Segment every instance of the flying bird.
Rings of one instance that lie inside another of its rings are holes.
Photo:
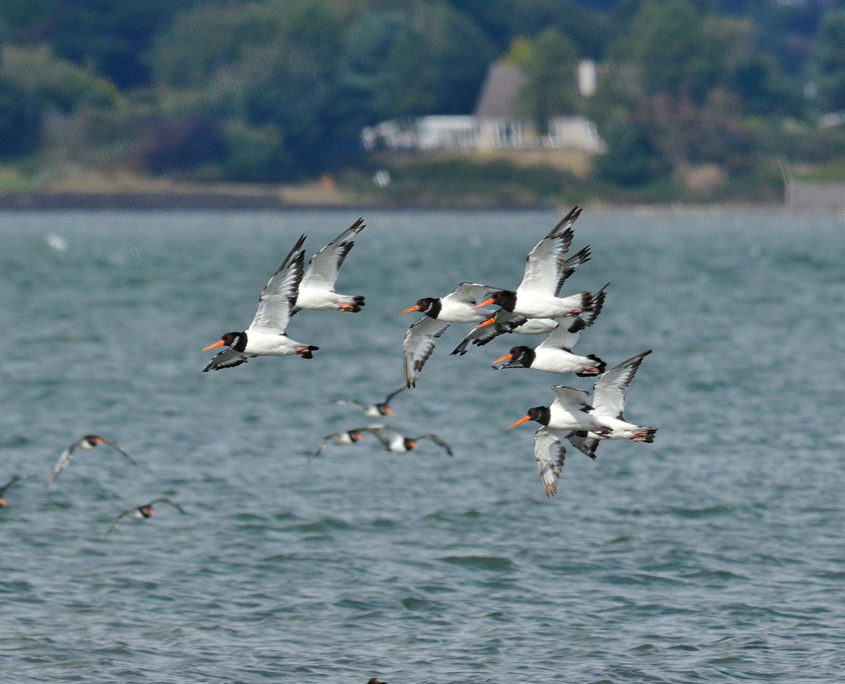
[[[165,503],[177,509],[180,513],[185,514],[186,512],[179,504],[168,498],[158,498],[149,503],[123,512],[115,518],[106,532],[105,537],[109,534],[119,525],[122,518],[128,515],[137,520],[143,520],[149,518],[155,514],[154,504],[161,503]]]
[[[6,491],[17,482],[22,479],[20,475],[17,475],[3,485],[0,489],[0,507],[7,506],[7,501],[3,498]]]
[[[397,389],[388,394],[386,398],[382,401],[377,403],[371,403],[357,400],[337,399],[329,400],[333,403],[341,405],[353,405],[363,408],[365,416],[371,418],[378,418],[385,415],[393,415],[394,413],[390,405],[391,401],[401,392],[407,388],[404,384]]]
[[[395,453],[406,453],[412,450],[418,446],[417,442],[424,439],[429,439],[445,450],[448,455],[453,456],[453,451],[447,442],[435,434],[427,434],[416,437],[408,437],[392,429],[382,425],[374,425],[361,429],[373,434],[381,441],[388,451]]]
[[[399,315],[417,311],[423,312],[424,316],[410,326],[405,336],[403,344],[403,363],[407,387],[414,387],[423,367],[434,350],[435,340],[441,336],[451,323],[478,323],[492,315],[494,311],[482,309],[478,304],[482,300],[489,297],[497,288],[476,283],[462,282],[456,289],[440,298],[425,297],[417,301],[416,305],[402,311]]]
[[[582,212],[576,206],[533,248],[527,257],[523,278],[516,290],[498,290],[474,307],[480,308],[495,304],[508,311],[529,318],[559,318],[577,315],[592,308],[592,294],[585,291],[578,294],[562,298],[558,296],[563,283],[573,269],[567,268],[565,256],[569,249],[574,236],[572,225]]]
[[[585,391],[561,385],[552,386],[555,393],[555,401],[549,406],[538,406],[530,408],[524,417],[510,425],[511,428],[529,420],[533,420],[548,428],[559,430],[589,430],[601,434],[608,434],[611,430],[602,419],[592,414],[592,406],[588,403],[589,395]]]
[[[93,449],[100,445],[105,444],[112,447],[123,455],[134,465],[138,465],[124,449],[115,441],[91,434],[93,435],[87,435],[71,445],[63,451],[55,465],[51,474],[45,484],[45,488],[50,488],[58,476],[68,467],[72,455],[76,449],[89,450]]]
[[[351,445],[363,439],[361,432],[366,428],[357,428],[341,432],[334,433],[324,436],[318,445],[309,455],[309,460],[314,458],[320,454],[330,442],[339,445]]]
[[[244,332],[228,332],[222,335],[221,339],[202,350],[206,351],[224,345],[229,347],[214,356],[202,372],[237,366],[256,356],[283,356],[295,354],[309,360],[318,347],[294,341],[285,334],[298,293],[304,267],[304,251],[301,246],[306,238],[302,235],[262,291],[253,321]]]
[[[567,434],[567,439],[577,448],[592,458],[596,458],[595,452],[601,439],[626,439],[637,442],[653,443],[657,427],[644,427],[626,421],[623,414],[625,399],[624,391],[633,379],[644,357],[650,354],[652,350],[647,350],[631,357],[600,376],[594,384],[591,413],[611,430],[607,432],[576,430]]]
[[[336,293],[334,289],[340,268],[354,243],[350,238],[356,235],[365,228],[364,220],[360,217],[355,223],[311,257],[307,270],[302,278],[291,315],[303,309],[314,310],[337,310],[349,312],[359,312],[365,304],[365,297],[360,295],[345,295]]]
[[[595,295],[592,310],[574,319],[563,319],[541,344],[533,348],[522,345],[511,348],[509,353],[492,362],[493,368],[526,368],[557,373],[574,373],[581,377],[598,375],[603,372],[606,366],[605,362],[594,354],[582,355],[575,354],[571,351],[579,337],[582,330],[592,325],[603,307],[606,286]]]

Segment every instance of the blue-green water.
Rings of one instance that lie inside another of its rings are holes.
[[[200,351],[223,333],[249,325],[261,287],[302,231],[310,254],[359,217],[355,211],[260,213],[5,213],[0,216],[0,326],[3,336],[0,485],[16,473],[31,476],[8,490],[0,518],[0,670],[5,681],[362,682],[375,675],[388,682],[608,682],[839,681],[845,671],[845,543],[844,534],[845,224],[836,216],[754,212],[646,213],[586,210],[576,225],[575,249],[590,243],[594,257],[567,282],[566,292],[610,285],[604,311],[576,348],[614,363],[652,347],[628,393],[627,418],[660,428],[654,444],[604,443],[596,463],[570,448],[556,499],[544,497],[533,459],[533,427],[506,428],[530,406],[548,403],[557,382],[590,389],[591,380],[524,370],[493,371],[488,364],[512,346],[512,337],[450,357],[467,326],[453,325],[440,341],[416,388],[398,395],[390,425],[411,434],[436,431],[454,446],[454,459],[426,441],[410,455],[390,455],[371,438],[351,447],[331,446],[311,463],[306,456],[324,434],[367,424],[353,408],[326,403],[333,396],[377,400],[402,383],[401,341],[413,317],[396,315],[421,296],[446,294],[463,279],[513,287],[521,277],[525,254],[560,218],[553,212],[365,212],[368,225],[344,264],[337,290],[368,297],[363,313],[302,312],[289,325],[292,338],[321,347],[314,359],[260,358],[233,369],[201,374],[211,353]],[[115,438],[143,465],[136,467],[106,447],[79,455],[49,491],[42,486],[62,448],[90,431]],[[187,516],[167,507],[143,523],[128,520],[104,538],[113,516],[161,495],[183,504]],[[64,251],[46,245],[50,234],[66,240]]]

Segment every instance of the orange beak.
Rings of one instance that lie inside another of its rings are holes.
[[[97,437],[93,440],[94,442],[94,443],[98,445],[102,445],[103,443],[103,442],[102,438],[98,437]]]
[[[512,428],[531,419],[532,418],[528,415],[527,415],[510,425],[509,428]]]
[[[419,305],[415,305],[405,310],[400,312],[399,315],[406,314],[411,312],[420,310],[420,306]]]
[[[409,446],[413,448],[414,447],[416,446],[416,441],[414,440],[409,440]]]
[[[6,506],[7,504],[7,502],[5,500],[5,499],[0,498],[0,506]]]
[[[489,298],[489,299],[482,301],[482,302],[471,307],[472,309],[476,309],[493,304],[494,303],[494,299],[493,298]]]
[[[201,351],[207,351],[223,345],[226,343],[221,339],[214,343],[202,349],[204,350]]]
[[[492,362],[491,365],[512,359],[512,354],[509,353]]]
[[[389,407],[385,407],[384,410],[385,414],[390,415],[394,415],[394,414],[393,410]]]
[[[476,329],[491,325],[495,322],[495,317],[491,317],[476,326]]]

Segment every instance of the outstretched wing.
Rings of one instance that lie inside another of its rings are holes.
[[[557,403],[564,409],[568,411],[573,411],[588,410],[592,408],[590,404],[590,397],[588,392],[578,389],[562,385],[557,385],[552,387],[555,393],[555,403]]]
[[[404,385],[398,388],[387,395],[382,404],[388,404],[401,392],[408,388]]]
[[[401,438],[401,434],[384,425],[372,425],[364,428],[360,428],[360,431],[365,432],[369,432],[373,434],[382,442],[384,446],[389,448],[392,442],[398,438]]]
[[[348,253],[355,244],[349,239],[357,234],[366,227],[361,217],[356,222],[323,248],[313,255],[301,283],[302,287],[316,288],[332,291],[334,287],[339,271]]]
[[[1,487],[0,488],[0,499],[3,496],[7,489],[8,489],[18,481],[22,479],[20,475],[16,475],[10,480]]]
[[[413,387],[422,370],[424,365],[434,351],[435,345],[435,339],[440,337],[451,324],[428,316],[423,316],[408,329],[403,342],[403,357],[405,378],[407,387]]]
[[[563,284],[576,269],[580,265],[590,260],[591,254],[589,246],[586,246],[577,253],[564,261],[561,274],[554,294],[558,296]]]
[[[625,402],[624,391],[633,379],[644,357],[650,354],[652,350],[648,350],[627,359],[603,374],[598,378],[594,386],[593,399],[593,404],[596,414],[604,417],[621,418],[623,413]]]
[[[500,308],[491,318],[474,327],[451,353],[462,355],[466,353],[470,344],[483,346],[501,334],[510,333],[528,320],[522,315],[512,313]]]
[[[277,271],[270,279],[261,294],[257,310],[249,329],[268,329],[282,334],[286,329],[304,272],[304,250],[302,246],[305,240],[304,234],[298,240]]]
[[[337,437],[340,433],[333,433],[323,437],[321,441],[316,448],[312,450],[309,454],[309,460],[313,459],[320,454],[324,450],[326,446],[333,438]]]
[[[535,460],[543,488],[547,497],[553,497],[557,490],[557,480],[562,471],[566,452],[560,441],[559,432],[546,427],[541,427],[535,432],[534,447]]]
[[[444,440],[435,434],[427,434],[414,438],[415,440],[428,439],[434,442],[440,446],[446,451],[448,455],[453,456],[453,452],[449,444]]]
[[[566,261],[565,256],[569,249],[574,236],[572,225],[581,213],[580,209],[575,206],[548,235],[535,245],[527,257],[523,279],[518,288],[523,291],[528,290],[551,294],[558,290],[561,278],[564,271]]]
[[[569,433],[566,436],[570,443],[577,449],[592,459],[596,461],[596,456],[595,452],[598,446],[600,440],[596,437],[590,437],[588,431],[578,430]]]
[[[127,458],[133,465],[139,465],[116,441],[101,437],[100,438],[104,444],[107,444],[115,449]]]
[[[556,348],[571,351],[578,339],[582,330],[592,325],[602,309],[606,294],[607,284],[593,296],[592,309],[579,315],[568,325],[562,322],[544,339],[538,347]]]
[[[181,505],[166,497],[161,497],[163,498],[158,498],[145,505],[148,506],[152,506],[157,503],[165,503],[177,509],[181,514],[186,514],[186,512]]]
[[[45,484],[45,488],[51,487],[54,482],[61,473],[67,468],[70,463],[70,459],[73,452],[80,443],[76,442],[62,452],[59,458],[54,466],[51,474]]]
[[[227,348],[215,355],[203,370],[204,372],[237,366],[248,361],[248,356],[232,348]]]
[[[133,510],[128,510],[123,512],[116,517],[111,524],[106,532],[104,536],[108,536],[120,523],[121,519],[127,515],[130,515],[135,509],[131,509]]]

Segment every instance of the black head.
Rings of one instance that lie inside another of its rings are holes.
[[[388,403],[376,403],[376,408],[380,415],[393,415],[394,413],[390,407]]]
[[[351,430],[347,432],[348,437],[354,442],[356,442],[364,438],[359,430]]]
[[[416,446],[416,442],[413,438],[404,437],[403,442],[405,449],[409,451],[415,448]]]
[[[530,366],[533,361],[535,354],[534,350],[526,346],[518,346],[510,349],[510,354],[512,358],[511,363],[513,365],[521,364],[527,367]]]
[[[155,514],[154,508],[150,505],[146,505],[138,508],[137,510],[146,518],[150,517]]]
[[[508,311],[513,311],[516,303],[516,293],[513,291],[502,290],[493,293],[490,298],[493,300],[493,304],[497,305]]]
[[[442,307],[439,299],[435,298],[428,297],[417,300],[417,302],[420,312],[431,317],[436,318]]]
[[[544,405],[530,408],[527,412],[527,416],[531,419],[545,426],[547,426],[550,420],[550,409]]]

